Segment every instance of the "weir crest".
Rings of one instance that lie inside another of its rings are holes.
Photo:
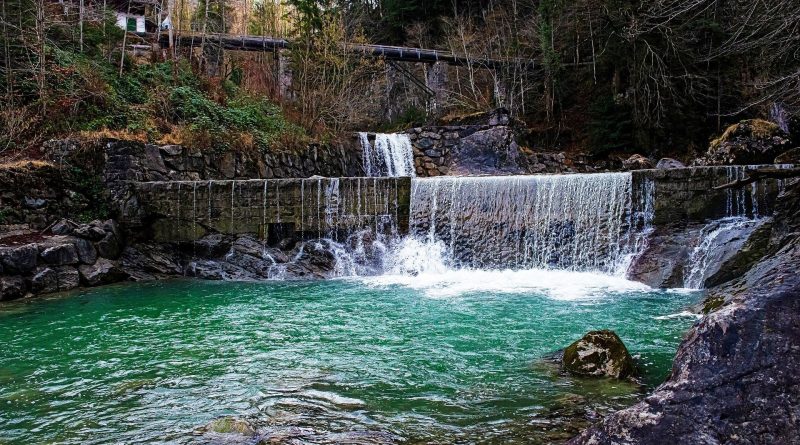
[[[780,183],[763,183],[744,189],[714,190],[715,186],[743,177],[742,167],[700,167],[681,169],[588,174],[420,178],[398,177],[329,178],[128,183],[130,196],[121,210],[123,224],[159,242],[188,243],[213,234],[255,237],[267,247],[290,251],[305,242],[302,253],[327,251],[335,260],[332,276],[375,275],[381,274],[415,276],[425,273],[479,270],[493,271],[542,269],[597,273],[619,277],[633,276],[659,287],[664,280],[653,274],[665,267],[647,255],[664,255],[664,240],[681,231],[692,234],[669,252],[689,252],[677,263],[685,272],[671,275],[686,287],[702,287],[708,275],[715,273],[704,266],[720,242],[727,243],[731,237],[722,234],[756,226],[736,219],[757,221],[771,215]],[[386,160],[395,159],[388,149]]]

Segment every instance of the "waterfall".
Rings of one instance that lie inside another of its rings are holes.
[[[371,177],[390,176],[415,176],[413,157],[413,149],[408,135],[402,134],[387,134],[379,133],[375,134],[374,146],[370,141],[367,133],[361,132],[359,136],[361,142],[363,167],[366,175]]]
[[[706,280],[711,274],[713,268],[720,266],[720,255],[725,249],[724,245],[740,242],[747,239],[752,230],[756,227],[758,220],[740,216],[735,216],[712,221],[701,229],[698,243],[692,252],[688,264],[685,269],[683,287],[690,289],[702,289]]]
[[[772,213],[771,204],[769,197],[768,184],[762,181],[757,181],[747,187],[731,188],[726,190],[726,200],[725,217],[709,221],[700,229],[696,244],[691,253],[687,264],[684,269],[684,276],[683,287],[691,289],[700,289],[704,288],[706,280],[717,271],[724,253],[729,250],[731,246],[736,246],[742,243],[758,225],[759,220]],[[733,182],[743,178],[747,175],[745,166],[727,166],[726,170],[727,182]],[[779,180],[776,185],[780,188],[781,184]]]
[[[632,176],[628,173],[495,177],[448,177],[417,179],[412,182],[410,238],[396,253],[395,272],[412,274],[439,268],[521,269],[542,268],[624,274],[631,258],[643,244],[652,219],[652,187],[637,192],[638,210],[633,212]]]

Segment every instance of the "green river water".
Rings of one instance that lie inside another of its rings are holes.
[[[564,439],[601,414],[636,402],[646,388],[664,381],[679,341],[695,319],[679,313],[699,298],[696,293],[656,291],[620,283],[602,284],[592,274],[528,275],[469,273],[474,286],[456,286],[464,277],[427,282],[425,277],[351,279],[311,282],[268,282],[252,283],[179,281],[113,286],[61,296],[0,305],[0,444],[192,443],[224,440],[192,433],[199,427],[220,416],[246,417],[259,425],[260,435],[279,443],[433,443],[537,443]],[[541,358],[571,343],[590,329],[614,329],[642,364],[644,385],[565,377]],[[555,283],[540,284],[546,275]]]

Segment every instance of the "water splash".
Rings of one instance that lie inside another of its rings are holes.
[[[359,136],[363,152],[362,157],[363,165],[366,176],[374,177],[387,176],[391,177],[404,176],[416,177],[413,159],[413,150],[409,136],[402,134],[389,134],[377,133],[375,137],[374,146],[370,141],[367,133],[361,132]]]

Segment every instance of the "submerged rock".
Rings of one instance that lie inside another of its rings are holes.
[[[621,339],[612,331],[608,330],[590,331],[579,340],[573,343],[564,350],[562,365],[564,369],[574,375],[599,377],[606,376],[621,379],[633,376],[636,370],[635,363]]]
[[[256,430],[247,420],[230,417],[225,417],[213,420],[201,429],[203,431],[225,434],[239,434],[248,436],[252,436],[256,434]]]
[[[61,239],[61,237],[55,237],[44,244],[40,245],[40,256],[46,263],[57,266],[61,265],[76,264],[80,262],[77,249],[74,244],[65,239]]]

